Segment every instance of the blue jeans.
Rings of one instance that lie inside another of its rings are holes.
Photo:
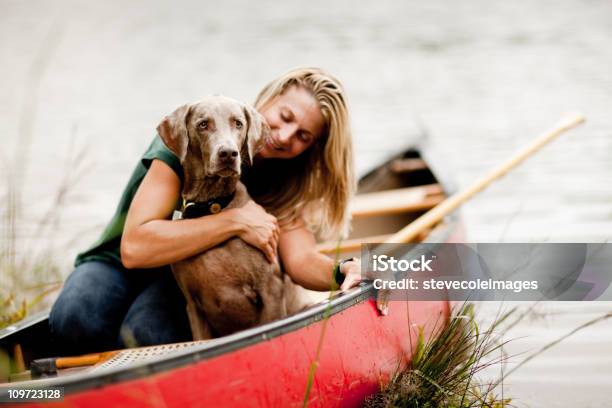
[[[137,346],[142,346],[187,341],[192,339],[185,307],[185,300],[169,268],[134,270],[128,270],[106,262],[90,261],[79,265],[67,279],[60,294],[52,308],[49,319],[52,339],[58,351],[64,354],[75,354]]]

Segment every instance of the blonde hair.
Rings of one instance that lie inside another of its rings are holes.
[[[352,140],[347,103],[343,88],[339,81],[319,68],[297,68],[286,73],[266,86],[257,97],[255,103],[256,109],[260,109],[293,86],[302,87],[310,92],[318,102],[327,130],[304,152],[291,160],[275,159],[263,160],[254,172],[250,172],[256,184],[260,184],[260,188],[254,188],[253,194],[257,201],[279,218],[281,224],[289,224],[303,216],[310,227],[323,238],[337,237],[346,234],[350,218],[347,209],[350,198],[354,194],[356,185],[354,172]]]

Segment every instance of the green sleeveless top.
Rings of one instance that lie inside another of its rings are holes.
[[[157,135],[138,163],[131,176],[123,192],[116,211],[111,220],[100,237],[91,248],[79,254],[75,261],[75,267],[87,261],[102,261],[111,263],[116,265],[122,267],[120,252],[120,242],[128,210],[136,192],[154,159],[158,159],[170,166],[183,182],[183,170],[179,160],[172,151],[168,149],[158,135]]]

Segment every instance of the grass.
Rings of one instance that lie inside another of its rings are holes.
[[[506,357],[503,351],[504,342],[500,341],[497,332],[501,325],[509,319],[515,309],[497,317],[488,329],[483,332],[474,318],[474,305],[467,302],[454,310],[448,324],[438,322],[432,336],[428,340],[424,340],[423,329],[419,330],[415,350],[410,364],[407,368],[396,373],[387,385],[379,393],[366,399],[365,407],[374,408],[417,407],[421,408],[448,407],[453,408],[486,407],[497,408],[509,406],[511,399],[496,395],[496,384],[485,384],[478,381],[476,376],[482,370],[492,365],[504,363]]]
[[[319,366],[320,355],[324,342],[327,326],[331,312],[331,301],[335,293],[339,289],[335,283],[336,279],[335,273],[329,290],[328,302],[323,319],[322,328],[314,358],[310,365],[308,374],[306,387],[302,404],[304,408],[308,406],[310,395],[316,372]],[[334,264],[338,263],[340,259],[340,247],[342,240],[341,236],[338,240],[334,258]]]
[[[23,162],[6,170],[5,188],[3,204],[0,208],[1,213],[0,230],[3,234],[0,238],[0,329],[23,319],[30,313],[48,307],[50,298],[61,286],[66,259],[63,255],[66,249],[59,246],[56,234],[61,225],[63,210],[67,203],[70,192],[82,176],[86,173],[84,150],[75,151],[71,142],[68,153],[68,158],[65,162],[64,176],[55,192],[46,212],[38,220],[28,220],[25,216],[25,210],[22,199],[23,191],[23,177],[15,177],[15,174],[24,174]]]
[[[505,366],[509,357],[503,349],[509,341],[503,341],[509,330],[530,315],[537,303],[520,313],[516,307],[502,314],[498,314],[486,330],[482,331],[474,316],[474,305],[465,303],[454,310],[449,322],[437,328],[429,340],[424,340],[423,331],[420,330],[412,360],[408,367],[397,372],[380,392],[366,399],[364,407],[369,408],[467,408],[475,407],[500,408],[513,406],[512,399],[504,395],[504,381],[522,366],[565,340],[579,331],[608,319],[612,318],[612,312],[608,312],[590,320],[573,329],[524,358],[510,370],[504,372]],[[478,379],[477,374],[494,365],[500,365],[502,375],[493,381],[483,382]]]
[[[60,230],[62,215],[71,191],[80,178],[87,172],[84,150],[74,151],[71,142],[65,166],[64,176],[55,192],[46,212],[37,220],[27,220],[21,198],[23,193],[23,177],[14,177],[15,173],[24,174],[24,161],[15,160],[18,165],[8,166],[6,173],[4,197],[0,201],[5,205],[0,206],[0,302],[0,329],[24,319],[29,314],[49,307],[54,294],[61,288],[65,267],[65,250],[59,246],[56,232]],[[0,383],[8,381],[10,372],[23,371],[24,367],[0,349]]]
[[[0,309],[0,329],[22,319],[30,312],[42,306],[49,295],[59,288],[62,277],[54,248],[42,242],[53,242],[53,233],[58,227],[60,211],[73,178],[66,177],[60,186],[53,203],[34,231],[27,231],[27,225],[33,224],[24,222],[23,188],[28,170],[30,148],[38,112],[40,87],[63,36],[63,27],[56,21],[52,21],[49,30],[26,72],[23,103],[18,121],[17,145],[11,160],[7,157],[1,157],[2,171],[6,187],[0,200]],[[28,236],[31,242],[30,248],[26,243]],[[35,204],[39,204],[40,198],[36,196]],[[69,162],[68,165],[73,166],[79,163]],[[76,171],[81,170],[78,166],[71,169]]]

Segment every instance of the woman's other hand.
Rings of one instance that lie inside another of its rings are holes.
[[[345,275],[344,281],[340,288],[343,292],[358,285],[362,281],[361,262],[359,258],[353,258],[353,260],[346,262],[341,265],[340,272]],[[382,315],[388,315],[388,292],[385,290],[379,290],[377,296],[376,304],[377,308]]]
[[[344,262],[340,267],[340,271],[345,277],[343,282],[340,288],[341,291],[345,291],[353,287],[358,286],[362,279],[361,272],[361,262],[359,258],[353,258],[352,260]]]
[[[241,226],[238,236],[247,243],[261,250],[271,263],[277,262],[277,253],[280,231],[277,220],[274,216],[266,212],[264,208],[257,204],[253,200],[249,200],[247,204],[240,208],[231,209],[235,215],[235,221]]]

